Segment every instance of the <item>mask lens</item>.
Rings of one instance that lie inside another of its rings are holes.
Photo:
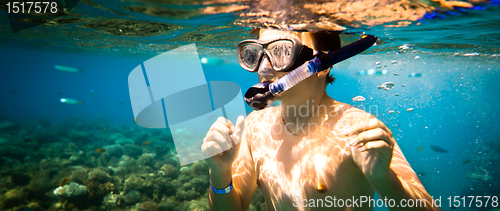
[[[272,62],[275,69],[280,70],[284,69],[285,67],[289,67],[289,64],[292,63],[292,52],[294,45],[293,41],[287,40],[280,40],[269,44],[267,47],[267,49],[271,55],[269,56],[271,57],[273,61]]]
[[[262,50],[263,50],[261,45],[253,43],[248,43],[241,46],[240,47],[238,52],[241,63],[239,64],[246,66],[246,67],[251,69],[255,69],[259,59],[262,54]]]

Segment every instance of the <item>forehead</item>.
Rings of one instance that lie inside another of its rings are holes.
[[[294,38],[300,40],[301,40],[301,37],[300,37],[294,32],[278,30],[261,30],[259,34],[259,40],[269,40],[282,37]]]

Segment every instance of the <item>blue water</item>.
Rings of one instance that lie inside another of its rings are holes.
[[[498,128],[500,116],[500,50],[500,9],[496,6],[491,6],[484,10],[448,14],[444,19],[420,20],[421,25],[402,28],[371,27],[366,29],[366,33],[376,35],[386,42],[370,52],[350,59],[350,65],[345,69],[336,67],[331,70],[337,81],[326,89],[328,93],[335,100],[355,105],[373,114],[389,127],[414,171],[421,174],[420,179],[431,196],[442,197],[443,210],[449,210],[447,197],[470,195],[479,196],[499,196],[500,132]],[[35,38],[37,33],[55,29],[36,28],[21,32],[23,38],[17,38],[4,27],[0,47],[1,74],[0,81],[0,119],[23,122],[49,117],[53,123],[61,123],[68,118],[76,117],[88,120],[105,119],[113,124],[135,127],[128,90],[127,78],[130,71],[148,59],[171,48],[161,46],[189,44],[181,41],[168,41],[173,35],[196,31],[197,26],[207,24],[208,20],[198,17],[187,20],[166,20],[137,14],[137,18],[195,26],[164,36],[148,38],[122,38],[134,44],[124,47],[119,43],[108,48],[78,47],[62,35],[60,43],[50,37]],[[232,81],[238,83],[243,93],[258,81],[256,75],[245,71],[238,65],[235,53],[231,45],[220,47],[207,47],[211,41],[202,41],[200,56],[214,55],[226,61],[224,65],[202,65],[207,81]],[[388,69],[386,76],[361,76],[356,73],[360,70],[377,69]],[[230,15],[213,15],[210,20],[226,26],[234,18]],[[493,178],[484,180],[467,178],[473,173],[478,173],[478,165]],[[100,34],[87,39],[100,43],[107,42],[98,39],[110,39],[114,42],[121,37],[113,35]],[[82,69],[83,73],[72,73],[55,70],[54,65],[63,65]],[[58,100],[64,97],[82,100],[80,105],[63,104]],[[389,81],[395,83],[395,87],[389,91],[376,88],[381,84]],[[450,153],[439,153],[430,149],[431,144],[439,146]],[[409,44],[414,47],[407,52],[399,51],[398,46]],[[352,102],[352,98],[360,95],[368,99],[363,102]],[[104,1],[103,5],[108,8],[119,10],[113,3]],[[226,31],[215,30],[206,34],[220,35]],[[412,73],[421,73],[422,77],[407,77]],[[144,47],[149,41],[155,45],[150,48]],[[92,10],[83,4],[80,10]],[[123,53],[124,49],[131,49],[131,54]],[[6,18],[2,16],[3,26],[7,24]],[[111,15],[102,11],[95,14]],[[406,112],[407,108],[413,108],[413,112]],[[463,164],[467,159],[472,162]],[[252,110],[247,106],[247,113]],[[186,75],[185,81],[191,77]],[[144,48],[144,54],[139,53]],[[461,210],[476,210],[467,208]]]

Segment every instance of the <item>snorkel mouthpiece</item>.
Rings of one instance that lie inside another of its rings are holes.
[[[274,82],[265,82],[254,85],[245,93],[245,100],[248,105],[255,110],[260,110],[266,107],[269,101],[271,101],[275,96],[280,94],[294,86],[312,75],[325,69],[335,64],[362,52],[372,46],[376,42],[377,38],[371,35],[365,35],[364,38],[355,42],[335,51],[324,54],[318,55],[313,59],[303,64],[281,78]]]
[[[275,95],[276,96],[289,89],[310,76],[317,72],[321,71],[321,62],[320,58],[316,57],[315,58],[303,64],[285,76],[281,78],[274,82],[263,82],[255,85],[248,89],[245,95],[245,101],[249,106],[255,110],[260,110],[266,107],[269,101],[273,99]]]
[[[263,82],[258,84],[257,84],[248,89],[244,97],[245,101],[252,109],[256,110],[260,110],[266,107],[268,103],[274,96],[273,95],[270,91],[270,86],[271,82]]]

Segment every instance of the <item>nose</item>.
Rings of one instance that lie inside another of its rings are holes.
[[[258,74],[261,75],[274,75],[276,72],[269,61],[269,60],[267,56],[268,55],[264,55],[258,69]]]

